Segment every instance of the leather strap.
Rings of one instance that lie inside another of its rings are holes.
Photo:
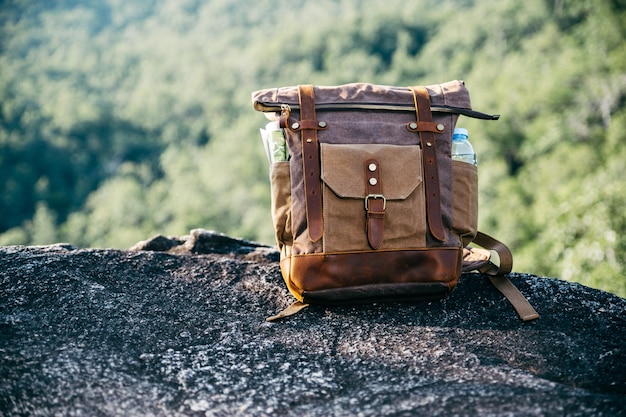
[[[366,219],[367,217],[366,227],[369,245],[375,250],[380,248],[384,239],[384,220],[386,201],[382,193],[382,185],[380,179],[380,165],[375,159],[368,159],[365,164],[365,174],[367,195],[365,199]]]
[[[490,262],[478,270],[483,273],[493,276],[507,274],[511,272],[513,264],[513,259],[512,254],[508,247],[503,243],[488,235],[478,231],[472,242],[486,249],[495,251],[499,257],[499,266]]]
[[[499,266],[491,262],[487,262],[483,267],[479,268],[480,272],[489,275],[489,279],[494,286],[503,294],[512,305],[522,320],[527,321],[538,319],[540,316],[524,296],[505,275],[511,272],[513,263],[512,255],[508,247],[503,243],[488,235],[478,231],[474,241],[472,242],[486,249],[495,251],[498,255],[500,259]]]
[[[464,247],[463,251],[462,272],[465,273],[479,270],[483,267],[490,262],[491,252],[485,249],[473,247]]]
[[[323,232],[322,198],[320,174],[320,162],[317,129],[310,127],[317,126],[314,95],[314,89],[312,85],[299,85],[299,92],[300,114],[300,122],[302,126],[307,126],[301,131],[302,137],[302,150],[304,181],[304,187],[306,203],[306,207],[307,223],[309,238],[313,243],[322,238]]]
[[[419,131],[423,159],[425,191],[426,197],[426,212],[430,231],[433,237],[440,241],[445,241],[446,238],[442,220],[440,190],[437,160],[435,134],[431,131]],[[426,88],[422,86],[416,87],[409,87],[413,94],[418,123],[426,122],[433,123],[432,114],[430,108],[430,100],[428,92]]]
[[[267,317],[265,321],[269,322],[281,319],[296,314],[303,309],[309,306],[309,304],[304,303],[300,301],[296,301],[289,306],[285,309],[273,316]]]
[[[415,122],[409,122],[406,126],[408,131],[414,132],[427,131],[435,133],[443,133],[445,130],[445,125],[440,123],[420,121]]]
[[[328,128],[327,123],[323,121],[311,120],[300,120],[302,121],[295,122],[290,125],[290,129],[294,131],[309,130],[324,130]]]
[[[528,321],[540,318],[540,316],[524,296],[505,275],[497,275],[495,276],[489,276],[489,279],[494,286],[503,294],[512,305],[521,319],[524,321]]]

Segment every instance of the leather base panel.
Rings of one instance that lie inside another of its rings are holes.
[[[461,274],[462,248],[426,248],[426,249],[360,252],[325,254],[294,255],[281,261],[281,268],[289,289],[299,300],[305,295],[319,301],[323,294],[328,294],[331,298],[347,300],[353,297],[372,300],[376,298],[376,291],[380,292],[381,298],[388,298],[387,293],[395,298],[402,298],[403,291],[410,290],[411,296],[418,295],[422,289],[427,296],[437,292],[444,294],[451,291],[456,285]],[[343,291],[345,295],[336,295]]]
[[[376,302],[403,302],[436,300],[446,296],[453,290],[448,285],[440,282],[434,282],[432,283],[416,283],[384,284],[370,285],[355,287],[322,290],[309,292],[305,291],[303,297],[304,302],[308,304],[327,305],[338,305],[361,304]]]

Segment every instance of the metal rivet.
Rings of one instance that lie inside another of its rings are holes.
[[[368,167],[369,171],[373,172],[376,171],[377,167],[378,166],[374,163],[370,163]]]
[[[306,139],[307,144],[308,143],[312,143],[312,139],[308,138],[310,139]]]
[[[428,147],[432,147],[432,143],[430,142],[426,142],[426,144]]]
[[[416,124],[418,123],[412,122],[409,124],[409,128],[413,130],[417,129],[418,125]]]
[[[376,185],[378,181],[377,180],[376,178],[370,178],[369,181],[370,185],[374,186],[375,185]]]
[[[327,125],[328,124],[324,121],[320,121],[318,124],[319,127],[321,128],[325,128]]]
[[[444,131],[445,127],[443,124],[438,124],[437,126],[437,130],[440,131]]]
[[[297,122],[294,122],[292,125],[292,129],[294,130],[299,128],[300,126],[301,125]]]

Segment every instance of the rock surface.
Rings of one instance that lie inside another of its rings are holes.
[[[335,308],[311,307],[284,321],[267,324],[264,319],[287,306],[293,300],[284,288],[273,249],[198,229],[182,239],[159,237],[138,244],[133,250],[77,249],[67,245],[0,248],[0,416],[265,416],[626,416],[626,299],[568,282],[525,274],[511,274],[511,279],[543,316],[534,322],[521,322],[507,302],[481,274],[465,274],[453,295],[439,302],[408,304],[381,304]]]

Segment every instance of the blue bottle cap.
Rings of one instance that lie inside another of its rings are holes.
[[[457,134],[466,136],[467,138],[469,135],[469,133],[467,129],[463,128],[455,128],[453,134],[453,135],[457,135]]]

